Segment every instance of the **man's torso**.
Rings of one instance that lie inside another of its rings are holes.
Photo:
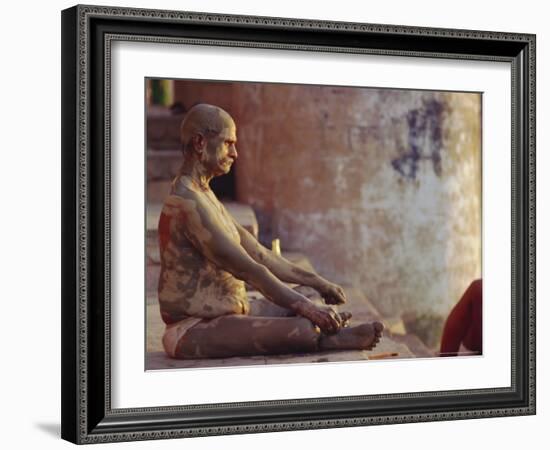
[[[186,224],[182,204],[190,190],[198,195],[211,216],[227,232],[228,236],[240,245],[240,237],[231,217],[211,191],[200,191],[195,188],[190,179],[182,175],[174,180],[171,193],[164,203],[158,226],[161,263],[158,291],[162,319],[167,323],[172,323],[190,316],[210,318],[228,314],[247,314],[249,308],[243,281],[237,279],[230,273],[216,266],[203,255],[185,234]]]

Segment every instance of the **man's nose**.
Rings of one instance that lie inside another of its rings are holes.
[[[233,145],[230,147],[229,154],[233,159],[237,159],[238,158],[238,154],[237,149],[235,145]]]

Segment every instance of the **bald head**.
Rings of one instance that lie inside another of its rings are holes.
[[[234,126],[234,122],[230,115],[223,109],[213,105],[205,104],[197,104],[190,109],[186,114],[180,126],[180,137],[184,153],[190,144],[193,137],[199,134],[207,138],[219,135],[226,127]]]

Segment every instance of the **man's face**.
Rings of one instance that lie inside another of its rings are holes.
[[[218,136],[207,139],[206,150],[204,155],[203,164],[213,176],[218,176],[227,174],[230,170],[233,163],[237,158],[238,154],[237,155],[236,143],[237,141],[235,124],[232,121],[227,123],[223,130]]]

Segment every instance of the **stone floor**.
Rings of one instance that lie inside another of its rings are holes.
[[[339,351],[296,354],[243,357],[221,358],[186,360],[179,360],[168,358],[164,352],[147,352],[146,362],[148,370],[163,369],[200,368],[247,366],[275,364],[298,364],[343,362],[368,360],[370,355],[397,353],[399,355],[393,358],[411,358],[415,357],[405,345],[386,338],[381,341],[373,351]]]

